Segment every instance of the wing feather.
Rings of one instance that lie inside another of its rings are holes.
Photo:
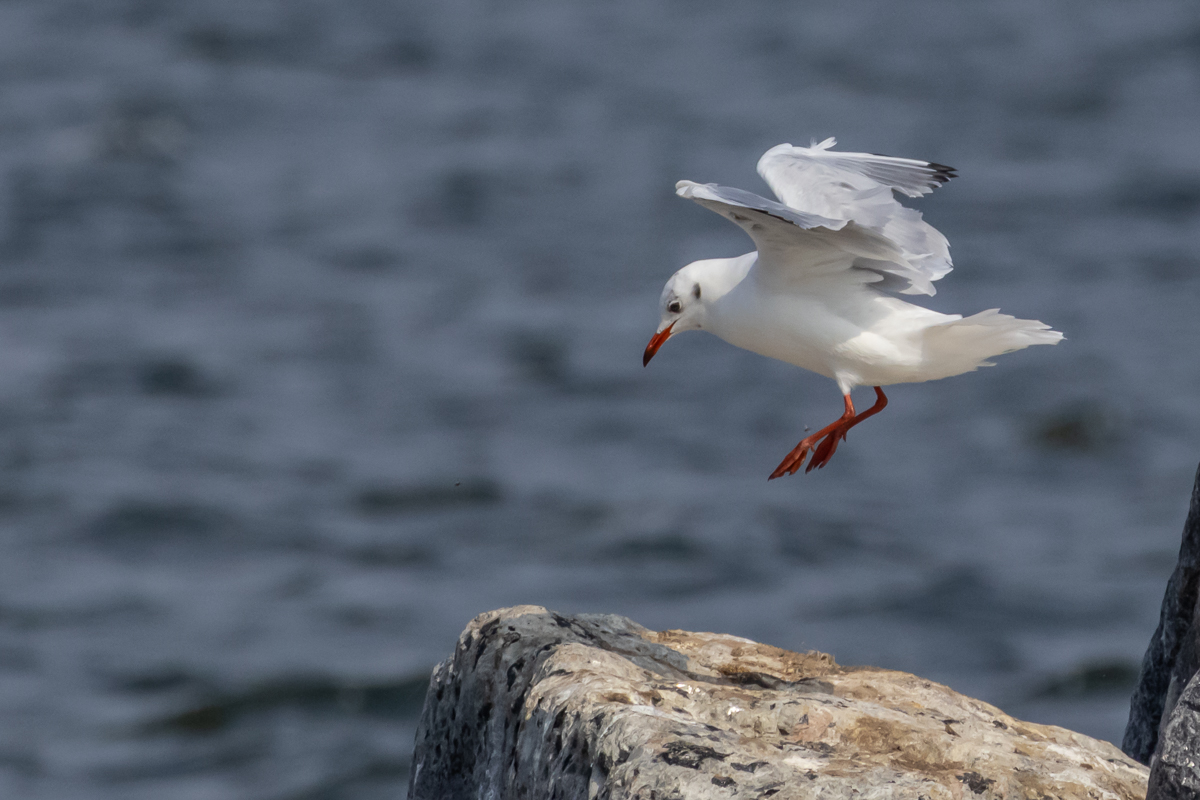
[[[760,158],[757,167],[760,174],[783,204],[800,213],[838,220],[852,221],[893,241],[903,255],[903,263],[897,263],[901,274],[915,268],[917,277],[899,291],[909,294],[935,294],[932,284],[952,269],[948,243],[943,235],[923,220],[921,214],[900,204],[893,192],[916,198],[926,194],[957,175],[952,168],[932,162],[863,153],[844,153],[831,150],[836,141],[831,138],[807,148],[783,144],[771,148]]]
[[[779,198],[787,205],[802,209],[806,207],[805,200],[815,195],[825,195],[829,202],[836,202],[847,189],[839,184],[841,180],[858,190],[883,186],[914,198],[928,194],[957,175],[954,168],[932,162],[874,154],[832,151],[836,141],[832,137],[810,147],[797,147],[790,144],[780,144],[768,150],[759,160],[757,170]]]
[[[745,231],[754,242],[759,254],[759,266],[776,280],[792,281],[820,275],[844,273],[857,283],[880,283],[881,288],[906,291],[915,287],[932,295],[932,288],[918,266],[909,262],[901,248],[891,238],[849,220],[833,219],[803,212],[744,190],[716,185],[681,181],[676,186],[678,196],[690,199],[731,220]]]

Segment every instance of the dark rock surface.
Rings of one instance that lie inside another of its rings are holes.
[[[1147,800],[1193,800],[1200,797],[1200,676],[1194,675],[1179,698],[1160,736],[1160,743],[1153,759],[1147,796]]]
[[[989,705],[910,674],[866,667],[840,667],[828,654],[794,653],[733,636],[679,631],[653,632],[619,616],[585,615],[565,617],[532,605],[483,613],[461,634],[455,653],[434,671],[419,726],[409,789],[412,800],[455,798],[845,798],[1096,798],[1141,800],[1148,771],[1111,745],[1058,727],[1022,722]]]
[[[1184,528],[1177,566],[1169,580],[1161,607],[1160,621],[1144,657],[1138,684],[1132,697],[1130,715],[1122,744],[1125,753],[1144,764],[1150,764],[1160,749],[1160,742],[1182,695],[1200,666],[1200,629],[1197,625],[1197,601],[1200,590],[1200,471],[1198,471]],[[1175,731],[1185,730],[1182,721]]]

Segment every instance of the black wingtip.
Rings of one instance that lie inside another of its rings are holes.
[[[943,184],[958,176],[956,169],[952,167],[928,161],[927,166],[934,171],[932,179],[938,183]]]

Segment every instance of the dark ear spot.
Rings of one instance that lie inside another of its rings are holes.
[[[693,287],[692,294],[696,299],[700,299],[701,295],[701,287],[697,282]]]

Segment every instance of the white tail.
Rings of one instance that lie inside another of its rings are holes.
[[[928,380],[938,379],[971,371],[983,366],[994,366],[987,359],[1034,345],[1052,345],[1063,339],[1063,334],[1038,321],[1018,319],[1012,316],[999,313],[999,309],[991,309],[968,317],[930,327],[925,331],[924,340],[926,356],[924,368],[937,370],[928,374]]]

